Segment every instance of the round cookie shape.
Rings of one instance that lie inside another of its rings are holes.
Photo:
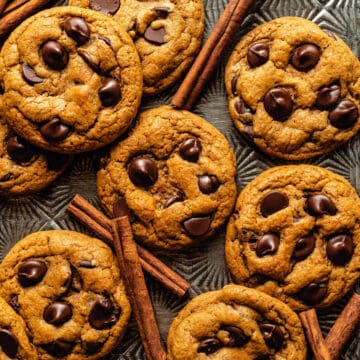
[[[310,165],[289,165],[275,167],[264,172],[247,185],[239,195],[235,208],[235,212],[228,224],[227,230],[225,251],[228,267],[236,283],[256,288],[282,300],[295,310],[300,311],[313,307],[318,308],[325,308],[342,298],[352,287],[359,275],[360,269],[360,200],[354,188],[342,177],[321,167]],[[261,210],[265,202],[270,207],[268,195],[274,193],[282,194],[277,197],[272,196],[273,203],[271,207],[276,210],[266,217]],[[288,206],[276,206],[286,197]]]
[[[142,74],[140,60],[130,36],[123,30],[121,26],[108,17],[92,10],[64,6],[42,11],[31,17],[14,30],[5,43],[0,53],[0,83],[5,92],[2,96],[4,118],[18,134],[31,143],[44,149],[60,153],[78,153],[93,150],[110,143],[127,130],[134,118],[140,103],[142,91]]]
[[[243,359],[249,360],[254,359],[278,359],[297,360],[306,359],[306,344],[301,324],[298,317],[287,305],[276,299],[256,290],[237,285],[227,285],[221,290],[204,293],[192,299],[180,312],[173,321],[170,327],[167,342],[168,360],[186,360],[209,359],[220,360]]]
[[[133,39],[141,60],[144,78],[144,94],[153,95],[166,89],[177,81],[192,62],[201,44],[204,30],[204,9],[202,0],[160,0],[148,2],[141,0],[116,0],[112,1],[92,0],[70,0],[68,4],[93,9],[111,16],[115,21],[124,26]]]
[[[228,61],[225,72],[225,81],[230,115],[238,131],[244,135],[264,152],[271,156],[289,160],[302,160],[330,152],[348,140],[357,133],[360,127],[360,105],[359,101],[360,89],[360,63],[345,43],[337,35],[326,33],[310,20],[294,17],[282,17],[260,25],[244,36],[235,48]]]
[[[110,352],[119,342],[129,321],[131,311],[116,259],[108,246],[99,240],[73,231],[51,230],[31,234],[18,242],[6,256],[0,266],[0,294],[18,313],[24,320],[40,359],[53,359],[57,358],[72,359],[98,359]]]
[[[54,153],[42,150],[32,145],[11,130],[1,117],[0,119],[0,195],[4,196],[28,194],[39,191],[46,187],[56,179],[66,168],[71,161],[71,156],[63,154]]]
[[[119,215],[127,205],[129,209],[135,239],[151,247],[175,250],[197,243],[212,236],[230,214],[236,197],[235,170],[235,157],[231,148],[223,135],[215,128],[203,119],[189,112],[176,110],[168,106],[164,106],[143,112],[139,115],[138,122],[127,138],[114,146],[104,168],[99,171],[97,177],[97,188],[99,197],[104,207],[111,216]]]
[[[0,359],[38,359],[37,353],[35,347],[30,343],[26,329],[26,326],[24,321],[4,299],[0,298]]]

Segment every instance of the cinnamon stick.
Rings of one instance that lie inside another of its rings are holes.
[[[162,347],[160,335],[149,294],[147,289],[138,254],[136,245],[133,239],[130,222],[127,216],[113,220],[113,234],[114,246],[123,273],[126,290],[128,295],[143,344],[147,360],[166,360],[166,355]]]
[[[113,246],[112,224],[111,220],[80,195],[75,195],[71,202],[67,207],[67,211],[71,213],[74,217],[92,231],[100,238],[105,241],[108,245]],[[183,297],[190,288],[190,283],[183,278],[164,263],[147,250],[139,245],[136,246],[140,257],[141,264],[146,272],[147,272],[161,283],[173,293],[179,297]]]
[[[188,73],[175,95],[171,103],[175,107],[189,110],[196,101],[205,85],[210,78],[213,72],[218,65],[226,48],[230,43],[236,33],[239,29],[247,13],[255,1],[253,0],[230,0],[224,11],[194,62]]]
[[[351,335],[359,323],[360,321],[360,294],[354,293],[347,304],[334,324],[330,330],[325,340],[325,343],[329,351],[330,356],[333,360],[338,359],[339,356],[343,347],[348,341],[350,339]]]
[[[318,321],[317,316],[315,309],[309,309],[311,310],[304,311],[299,314],[300,319],[305,330],[306,336],[313,353],[315,360],[331,360],[331,357],[327,348],[324,341]]]
[[[14,0],[7,3],[5,8],[3,10],[1,14],[1,17],[7,14],[23,5],[25,3],[29,1],[30,0]]]
[[[8,0],[0,0],[0,14],[6,6],[8,2]]]

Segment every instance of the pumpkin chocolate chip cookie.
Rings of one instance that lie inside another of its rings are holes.
[[[235,359],[248,360],[273,359],[299,360],[306,359],[306,344],[300,321],[296,314],[284,303],[259,291],[237,285],[227,285],[222,290],[209,292],[200,295],[191,300],[180,312],[176,317],[170,327],[167,344],[169,360],[231,360]]]
[[[170,249],[179,249],[208,238],[223,224],[232,210],[236,195],[235,172],[235,157],[231,148],[224,136],[214,127],[203,119],[189,112],[176,110],[166,105],[140,114],[137,124],[128,137],[113,148],[104,168],[98,172],[97,181],[98,194],[103,205],[110,215],[117,213],[127,205],[129,209],[134,235],[137,240],[151,247]]]
[[[39,359],[54,359],[60,357],[66,359],[97,359],[108,353],[116,346],[124,332],[130,316],[130,307],[115,258],[110,248],[101,241],[73,231],[54,230],[34,233],[19,241],[6,256],[0,266],[0,294],[19,314],[25,321],[29,338],[38,351]]]
[[[308,20],[294,17],[284,17],[262,24],[243,37],[230,57],[226,67],[225,80],[230,114],[237,129],[251,139],[262,151],[272,156],[290,160],[300,160],[323,154],[331,151],[348,140],[357,133],[360,127],[359,115],[360,107],[359,101],[360,89],[360,63],[345,43],[336,35],[322,31],[317,25]]]
[[[226,259],[231,273],[236,283],[256,288],[280,299],[296,310],[303,310],[312,307],[321,308],[328,307],[346,294],[351,288],[360,274],[360,200],[354,188],[342,177],[326,169],[310,165],[290,165],[273,168],[264,172],[245,187],[238,198],[234,213],[228,225],[226,239]]]
[[[149,95],[161,92],[176,82],[190,65],[201,43],[204,30],[204,12],[202,0],[158,0],[154,1],[132,0],[116,0],[112,1],[92,0],[70,0],[68,4],[89,8],[109,15],[113,15],[113,19],[123,26],[133,38],[141,59],[144,76],[144,93]]]
[[[0,56],[0,82],[4,92],[2,96],[5,119],[17,133],[31,143],[48,150],[61,153],[76,153],[93,150],[111,142],[128,128],[135,116],[140,102],[142,91],[142,73],[139,58],[130,36],[115,22],[108,17],[92,10],[65,6],[43,11],[29,18],[14,30],[3,46]]]

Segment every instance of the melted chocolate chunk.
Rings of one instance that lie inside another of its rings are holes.
[[[167,208],[171,206],[173,204],[177,202],[180,202],[184,200],[185,196],[182,192],[179,192],[179,193],[173,196],[168,199],[167,200],[165,204],[165,208]]]
[[[90,38],[90,30],[87,23],[83,18],[79,17],[70,17],[65,20],[64,25],[64,29],[68,36],[76,41],[77,44],[80,45],[85,44]]]
[[[207,338],[209,339],[202,340],[199,345],[197,352],[200,353],[204,353],[208,355],[209,355],[218,351],[222,346],[222,345],[219,339],[215,338]]]
[[[331,198],[326,195],[322,194],[316,194],[310,196],[307,201],[307,209],[309,212],[315,216],[320,216],[325,214],[330,215],[334,215],[337,213],[337,209],[334,203]]]
[[[198,177],[198,185],[201,192],[205,194],[210,194],[216,192],[220,185],[220,183],[218,179],[215,175],[203,175]]]
[[[90,0],[89,5],[90,8],[92,9],[108,15],[110,14],[113,15],[116,13],[120,6],[120,0]]]
[[[97,36],[98,38],[99,39],[103,41],[109,46],[111,47],[112,45],[111,40],[108,38],[104,36],[99,35]]]
[[[14,309],[16,313],[19,313],[20,309],[20,305],[18,299],[18,295],[16,294],[12,294],[10,297],[9,301],[8,299],[8,304]]]
[[[231,81],[231,86],[232,94],[236,96],[237,94],[237,92],[236,87],[239,76],[239,74],[238,74],[234,75],[234,76]]]
[[[10,358],[14,358],[17,354],[19,344],[16,338],[12,333],[12,332],[7,329],[3,328],[0,328],[0,347],[3,352]]]
[[[249,337],[245,335],[245,334],[242,329],[239,328],[235,326],[224,326],[220,329],[229,333],[228,337],[229,339],[226,345],[226,346],[231,347],[241,347],[247,343],[249,339]]]
[[[265,109],[271,117],[272,116],[275,120],[285,121],[288,116],[292,113],[293,107],[293,102],[290,94],[287,89],[278,87],[268,90],[264,97],[264,105]]]
[[[250,46],[247,53],[247,60],[251,68],[255,68],[260,66],[267,62],[269,58],[270,49],[270,45],[265,43],[255,43]]]
[[[206,234],[210,227],[211,222],[211,218],[210,216],[207,216],[203,217],[193,217],[188,219],[183,222],[183,226],[189,235],[194,236],[201,236],[205,234]]]
[[[50,120],[44,124],[40,127],[40,132],[43,136],[45,138],[50,141],[59,141],[63,140],[67,137],[70,132],[70,127],[67,125],[61,122],[60,118],[55,117]]]
[[[340,97],[341,93],[341,88],[339,84],[334,83],[334,84],[322,86],[318,91],[317,100],[316,98],[315,106],[318,108],[322,110],[330,109],[334,107],[338,101]]]
[[[79,49],[78,52],[79,55],[90,68],[96,73],[100,75],[102,75],[102,71],[98,65],[94,63],[91,57],[85,50],[81,49]]]
[[[134,159],[130,162],[128,169],[129,176],[131,181],[136,185],[142,187],[147,187],[153,185],[157,181],[158,175],[158,171],[155,163],[152,159],[143,157],[138,158]]]
[[[68,155],[55,153],[50,152],[46,152],[46,156],[47,164],[49,170],[59,170],[62,168],[69,162],[70,158]]]
[[[47,266],[44,261],[36,260],[25,260],[20,266],[18,272],[18,281],[23,287],[27,287],[32,286],[38,283],[42,280],[45,275],[47,271]]]
[[[235,103],[234,106],[237,113],[241,115],[246,114],[252,114],[252,112],[251,108],[247,106],[243,100],[239,97]]]
[[[83,287],[83,281],[81,276],[79,272],[75,267],[71,265],[70,287],[71,290],[79,293]]]
[[[296,48],[292,56],[291,61],[292,65],[299,71],[308,71],[314,67],[315,67],[318,62],[320,58],[321,54],[319,47],[313,44],[304,44]]]
[[[157,6],[152,9],[157,12],[160,16],[165,18],[168,14],[170,10],[168,7],[164,6]]]
[[[188,161],[191,162],[197,162],[199,158],[202,148],[202,146],[200,140],[196,138],[191,137],[183,141],[183,142],[180,147],[179,151],[180,155],[183,159]]]
[[[289,200],[287,196],[281,192],[277,191],[272,191],[268,193],[261,199],[260,206],[260,210],[263,217],[267,217],[289,206]]]
[[[75,343],[64,341],[59,339],[55,341],[48,344],[45,344],[41,346],[51,355],[55,357],[63,357],[69,354],[72,350],[75,345]]]
[[[59,326],[70,320],[72,316],[72,306],[64,302],[53,302],[45,308],[43,315],[44,320],[48,323],[57,326]]]
[[[262,334],[265,342],[268,347],[276,350],[277,351],[281,349],[283,345],[284,340],[284,336],[279,326],[275,324],[268,322],[264,322],[259,325]]]
[[[12,135],[7,141],[6,148],[7,152],[13,161],[17,162],[18,163],[25,163],[29,161],[37,152],[37,149],[33,146],[17,135]]]
[[[311,234],[306,236],[299,239],[296,244],[292,257],[296,260],[302,260],[308,257],[313,251],[315,247],[316,238]]]
[[[264,234],[261,238],[257,240],[255,250],[258,257],[263,257],[263,256],[272,254],[276,253],[279,247],[280,243],[280,239],[278,235],[273,233],[266,233],[268,234]]]
[[[326,251],[327,255],[331,262],[336,265],[343,266],[351,260],[354,250],[354,244],[352,238],[348,235],[338,235],[328,240],[326,247]]]
[[[331,125],[339,129],[346,129],[351,127],[357,122],[359,114],[356,106],[351,100],[345,99],[338,104],[335,109],[330,112],[328,117],[330,121]]]
[[[96,267],[96,266],[93,260],[80,260],[78,264],[79,268],[80,267],[91,269]]]
[[[318,304],[326,297],[328,289],[327,284],[323,283],[315,283],[313,282],[304,287],[298,294],[299,299],[301,300],[308,305],[314,305]]]
[[[0,178],[0,181],[3,182],[9,181],[12,177],[12,175],[13,174],[9,173],[7,174],[6,174]]]
[[[103,81],[102,85],[99,90],[99,95],[101,102],[104,107],[108,107],[116,105],[120,100],[121,98],[122,93],[121,91],[121,87],[118,81],[112,78],[107,78]]]
[[[112,302],[108,299],[104,298],[99,298],[95,303],[89,314],[89,321],[90,325],[96,329],[100,330],[110,328],[118,321],[120,314],[120,310],[114,306]]]
[[[161,45],[165,43],[165,39],[164,38],[166,33],[164,27],[160,27],[159,29],[153,29],[150,24],[146,29],[144,33],[144,38],[149,42],[156,45]]]
[[[98,353],[100,351],[104,344],[100,342],[86,342],[84,345],[86,354],[90,355]]]
[[[41,49],[43,58],[46,65],[55,70],[61,70],[65,68],[68,62],[68,54],[64,47],[59,43],[55,41],[51,40],[49,40],[42,45]]]
[[[29,65],[24,63],[21,67],[22,69],[22,75],[24,79],[28,84],[33,85],[39,84],[45,81],[45,79],[38,76],[33,68]]]

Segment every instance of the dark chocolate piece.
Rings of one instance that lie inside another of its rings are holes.
[[[220,185],[220,183],[218,179],[215,175],[203,175],[198,177],[198,185],[201,192],[205,194],[210,194],[216,192]]]
[[[357,122],[359,114],[357,106],[350,100],[346,99],[340,102],[335,108],[335,109],[330,112],[328,117],[330,121],[331,125],[339,129],[346,129],[352,127]]]
[[[196,138],[192,137],[183,141],[180,147],[179,152],[181,157],[185,160],[186,160],[190,162],[197,162],[201,152],[202,148],[202,146],[200,140]]]
[[[315,241],[316,241],[315,237],[311,234],[308,235],[299,239],[296,244],[292,257],[296,260],[302,260],[308,257],[313,251],[315,247]]]
[[[245,335],[245,334],[242,329],[239,328],[235,326],[224,326],[220,329],[227,332],[228,332],[228,336],[229,340],[226,345],[226,346],[231,347],[241,347],[247,343],[249,339],[249,337]]]
[[[199,345],[197,352],[200,353],[204,353],[208,355],[209,355],[218,351],[222,346],[222,345],[219,339],[215,338],[207,338],[209,339],[202,340]]]
[[[69,354],[72,350],[75,345],[75,343],[65,341],[58,339],[51,343],[42,345],[43,348],[51,355],[55,357],[63,357]]]
[[[329,259],[336,265],[342,266],[350,261],[354,252],[354,244],[352,238],[348,235],[338,235],[328,240],[326,247],[326,252]]]
[[[70,320],[72,316],[72,306],[64,302],[54,302],[50,304],[45,308],[43,315],[44,320],[48,323],[57,326],[59,326]]]
[[[121,91],[121,87],[118,81],[112,78],[107,78],[103,81],[102,85],[99,90],[99,95],[101,102],[104,107],[108,107],[116,105],[120,100],[121,98],[122,93]]]
[[[270,45],[266,43],[255,43],[250,46],[247,53],[247,60],[251,68],[259,67],[260,66],[267,62],[269,58],[270,49]]]
[[[185,196],[182,192],[179,192],[179,193],[173,196],[172,196],[168,199],[167,200],[165,204],[165,208],[167,208],[171,206],[173,204],[177,202],[180,202],[184,200]]]
[[[284,193],[277,191],[272,191],[268,193],[261,199],[260,204],[260,209],[262,216],[267,217],[289,206],[289,201],[288,197]]]
[[[90,68],[96,73],[100,75],[102,75],[102,71],[98,65],[94,63],[91,57],[85,50],[81,49],[79,49],[78,52],[79,55]]]
[[[152,159],[143,157],[139,157],[132,160],[129,165],[128,170],[129,175],[130,179],[135,185],[143,187],[147,187],[153,185],[156,181],[158,177],[158,171],[155,163]]]
[[[22,71],[22,75],[24,79],[28,84],[33,85],[39,84],[45,81],[45,79],[38,76],[35,71],[30,65],[23,63],[21,66]]]
[[[287,89],[279,87],[275,87],[267,91],[264,97],[264,105],[265,109],[271,117],[272,116],[275,120],[281,121],[285,121],[288,116],[292,113],[293,107],[293,102],[290,94]]]
[[[159,29],[153,29],[150,24],[146,29],[144,33],[144,38],[149,42],[156,45],[161,45],[165,43],[165,39],[164,38],[166,33],[164,27],[160,27]]]
[[[157,6],[153,8],[154,12],[155,10],[157,14],[158,13],[161,17],[165,18],[168,14],[170,10],[168,7],[164,6]]]
[[[14,135],[9,138],[8,138],[6,146],[7,153],[8,153],[12,160],[18,163],[25,163],[29,161],[36,154],[37,150],[36,148],[17,135]]]
[[[90,8],[94,10],[98,11],[107,15],[113,15],[116,13],[120,6],[120,0],[90,0],[89,5]]]
[[[90,260],[80,260],[78,264],[79,267],[91,269],[96,267],[94,263],[94,261]]]
[[[40,132],[43,136],[45,138],[50,141],[59,141],[63,140],[67,137],[70,132],[70,127],[66,124],[62,123],[60,119],[58,117],[54,117],[40,127]]]
[[[65,48],[58,42],[53,40],[49,40],[42,45],[41,49],[43,58],[46,65],[55,70],[61,70],[65,68],[68,62],[68,54]]]
[[[66,32],[68,36],[75,40],[78,45],[81,45],[86,43],[90,38],[90,30],[87,23],[83,18],[79,17],[70,17],[65,20],[64,25],[65,32]]]
[[[19,345],[17,340],[10,330],[4,328],[0,328],[0,347],[3,352],[10,358],[15,358],[17,354]]]
[[[265,233],[261,238],[257,240],[255,250],[258,257],[263,257],[263,256],[272,254],[276,253],[279,247],[280,243],[280,239],[278,235],[273,233]]]
[[[315,305],[320,303],[327,295],[328,289],[327,284],[323,283],[315,283],[313,282],[304,287],[298,294],[299,299],[301,300],[308,305]]]
[[[338,101],[340,97],[341,93],[341,88],[339,84],[335,83],[334,84],[322,86],[323,87],[319,88],[317,98],[315,104],[316,107],[322,110],[330,109],[334,107]]]
[[[291,61],[292,65],[299,71],[308,71],[316,66],[320,58],[321,54],[320,48],[313,44],[304,44],[296,48],[292,56]]]
[[[118,320],[120,316],[120,310],[114,306],[110,299],[103,298],[99,298],[95,303],[92,308],[89,315],[89,322],[91,326],[98,330],[106,329],[107,328],[111,328]]]
[[[239,97],[235,103],[234,106],[237,113],[241,115],[246,114],[252,114],[252,111],[250,107],[246,105],[243,99]]]
[[[284,336],[279,326],[275,324],[268,322],[264,322],[259,325],[262,334],[265,342],[268,347],[274,349],[278,351],[282,348],[284,340]]]
[[[47,271],[47,266],[44,261],[36,260],[25,260],[20,266],[18,272],[18,281],[23,287],[27,287],[32,286],[38,283],[42,280],[45,275]]]
[[[237,86],[237,81],[239,77],[239,74],[238,74],[234,75],[234,76],[231,81],[231,86],[232,94],[236,96],[237,95],[236,84]]]
[[[193,217],[188,219],[183,222],[183,225],[186,231],[192,236],[201,236],[205,234],[206,234],[210,227],[211,222],[211,218],[210,216],[207,216],[203,217]]]
[[[307,201],[307,210],[312,214],[316,216],[318,215],[320,216],[325,214],[330,215],[334,215],[337,213],[337,209],[332,199],[326,195],[322,194],[316,194],[310,196]]]

